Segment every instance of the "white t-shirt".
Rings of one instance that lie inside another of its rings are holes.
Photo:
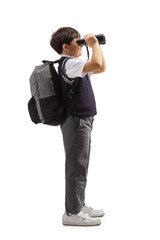
[[[67,76],[72,79],[78,77],[82,77],[82,78],[88,73],[82,73],[82,72],[87,61],[67,55],[61,55],[62,57],[66,57],[70,58],[70,59],[66,61],[63,71],[63,73]],[[89,74],[90,77],[93,73],[91,72],[87,74]]]

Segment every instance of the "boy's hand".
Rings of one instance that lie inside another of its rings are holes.
[[[96,37],[95,38],[95,34],[88,34],[84,35],[84,38],[88,46],[92,48],[96,42],[97,44],[98,42],[98,41]]]

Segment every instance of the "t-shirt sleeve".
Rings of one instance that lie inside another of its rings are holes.
[[[71,59],[67,60],[66,64],[65,62],[64,70],[65,74],[70,78],[82,77],[83,78],[87,73],[82,73],[83,70],[86,63],[87,62],[78,58],[73,58],[75,59]],[[92,73],[88,73],[91,77]]]

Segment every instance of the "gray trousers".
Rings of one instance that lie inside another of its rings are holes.
[[[92,126],[94,117],[78,118],[80,117],[69,116],[65,122],[61,127],[62,135],[63,133],[63,139],[66,159],[65,166],[65,209],[68,214],[75,214],[79,212],[82,208],[85,203],[85,189],[87,180],[87,176],[89,161],[90,154],[91,134]]]

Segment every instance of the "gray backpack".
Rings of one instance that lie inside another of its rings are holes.
[[[66,115],[65,112],[64,104],[62,94],[61,80],[54,66],[54,64],[64,60],[68,60],[69,59],[64,57],[60,59],[55,61],[51,61],[43,60],[43,64],[36,66],[30,77],[29,82],[30,80],[30,87],[32,96],[28,103],[28,109],[30,116],[31,120],[36,124],[41,123],[49,125],[56,126],[62,124]],[[68,98],[72,98],[73,94],[74,94],[74,90],[78,83],[78,79],[76,79],[72,85],[70,90],[68,94]]]

